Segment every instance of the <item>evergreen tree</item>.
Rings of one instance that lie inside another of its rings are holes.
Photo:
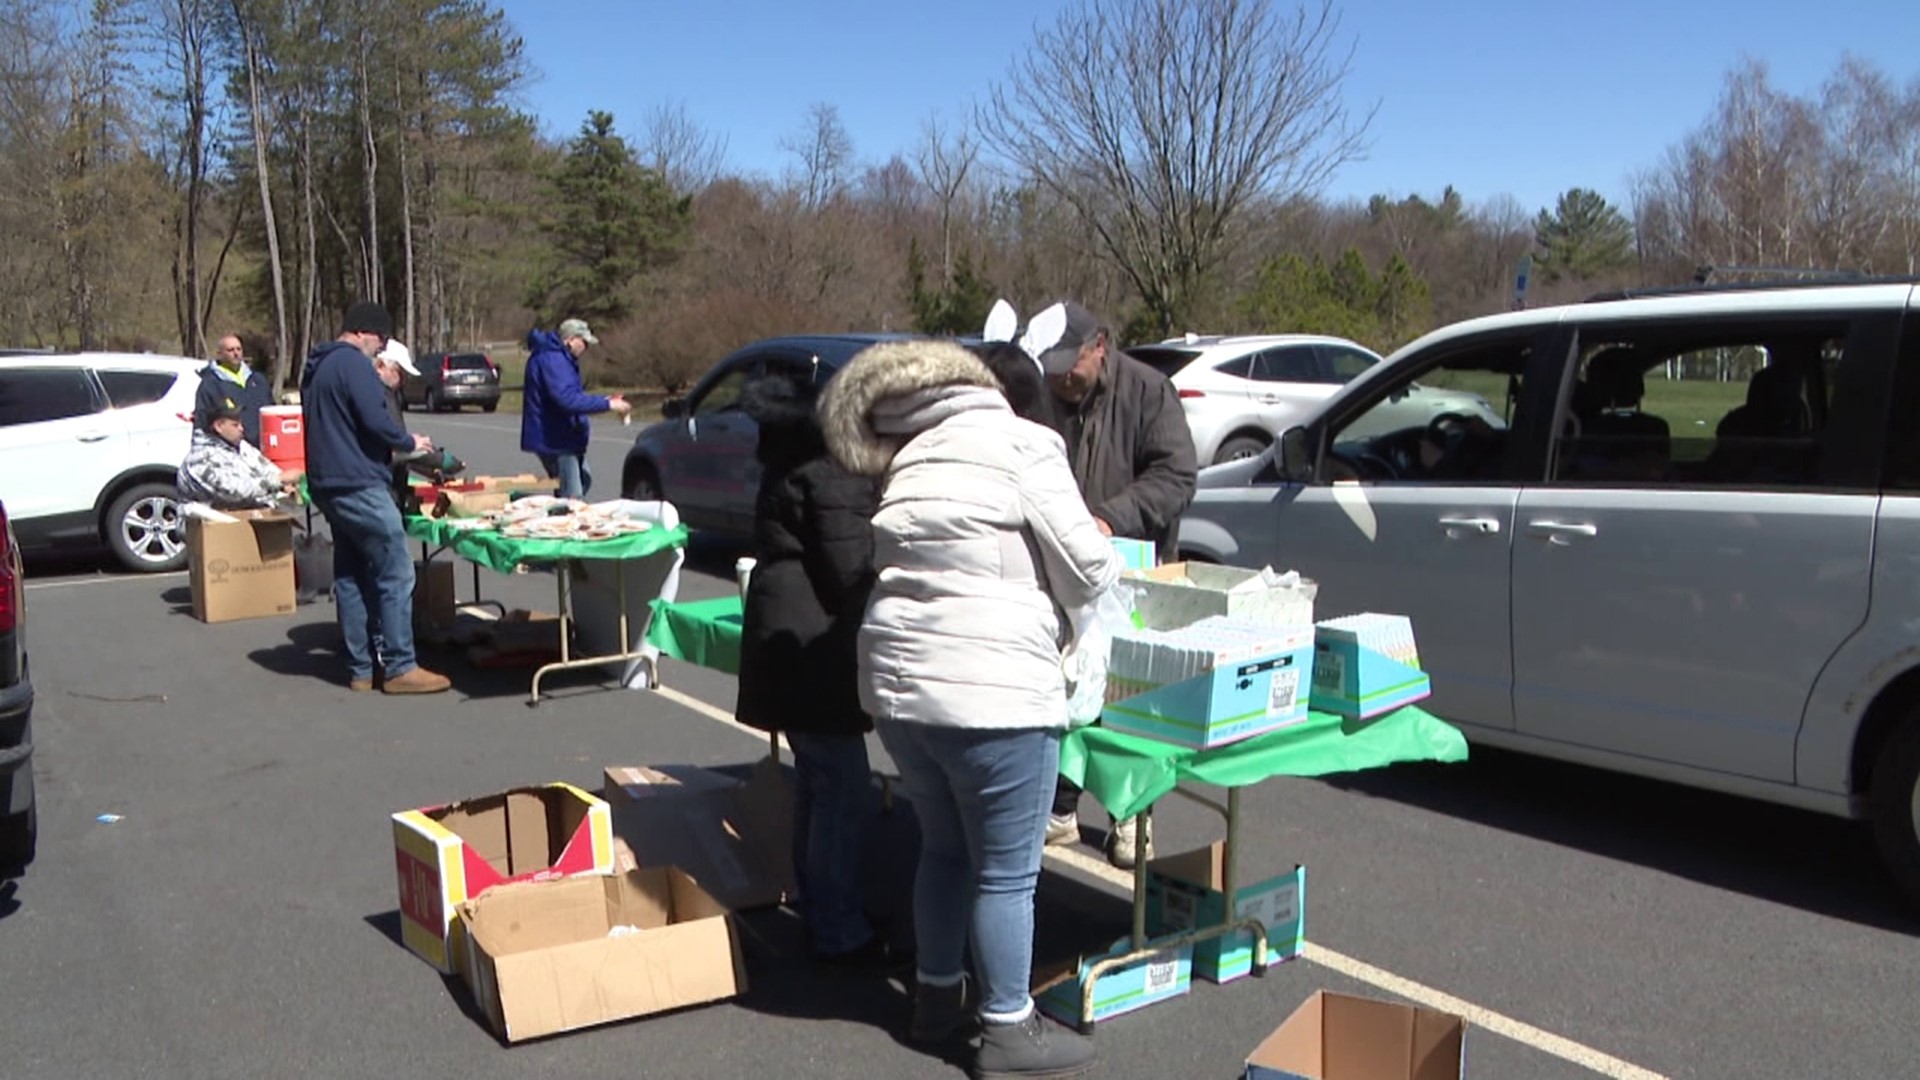
[[[623,138],[613,132],[613,115],[593,110],[549,178],[547,215],[541,226],[549,245],[546,259],[529,284],[526,301],[543,323],[571,316],[616,323],[629,313],[633,302],[629,287],[639,275],[673,261],[690,231],[691,199],[676,196],[660,172],[640,166]]]
[[[1584,281],[1626,266],[1632,261],[1633,229],[1623,215],[1595,191],[1574,187],[1558,197],[1554,211],[1540,210],[1535,222],[1536,262],[1541,277],[1548,282],[1567,278]]]

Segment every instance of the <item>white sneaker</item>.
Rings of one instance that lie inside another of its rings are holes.
[[[1080,837],[1077,813],[1070,813],[1065,815],[1049,814],[1045,838],[1046,846],[1056,846],[1077,843]]]
[[[1106,843],[1106,855],[1111,865],[1121,869],[1132,869],[1136,866],[1135,855],[1136,834],[1141,819],[1137,817],[1114,822]],[[1153,858],[1151,819],[1147,819],[1145,827],[1143,857],[1149,860]]]

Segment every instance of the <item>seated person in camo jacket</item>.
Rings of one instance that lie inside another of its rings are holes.
[[[177,472],[176,484],[184,500],[206,503],[218,509],[239,509],[266,506],[295,489],[300,473],[281,469],[245,438],[240,408],[223,401],[210,409],[204,426],[194,429],[188,456]]]

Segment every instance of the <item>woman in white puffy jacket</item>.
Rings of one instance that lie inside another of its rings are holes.
[[[858,641],[862,702],[899,770],[923,833],[914,897],[918,978],[912,1035],[922,1042],[947,1038],[968,1020],[963,972],[970,942],[980,983],[979,1014],[985,1029],[974,1072],[983,1077],[1072,1076],[1093,1065],[1093,1045],[1075,1034],[1041,1024],[1029,995],[1034,892],[1067,713],[1060,655],[1068,632],[1061,610],[1083,606],[1117,579],[1121,564],[1082,501],[1056,432],[1015,416],[993,375],[977,357],[958,345],[936,340],[877,344],[860,353],[827,385],[820,408],[829,451],[851,472],[884,477],[884,490],[873,521],[877,580]]]

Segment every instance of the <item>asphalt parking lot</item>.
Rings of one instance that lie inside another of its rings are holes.
[[[720,721],[733,701],[730,677],[668,662],[666,695],[602,690],[590,677],[559,683],[552,703],[528,710],[523,675],[466,671],[446,657],[456,692],[414,701],[348,693],[334,655],[331,606],[302,606],[293,617],[207,626],[185,614],[186,578],[118,576],[103,559],[70,556],[28,564],[42,837],[39,862],[0,891],[0,1077],[503,1076],[939,1077],[958,1071],[903,1044],[906,1000],[887,983],[816,976],[801,957],[794,926],[775,912],[745,920],[751,990],[737,1001],[505,1048],[474,1017],[461,992],[398,946],[389,812],[523,783],[565,780],[592,787],[606,764],[744,765],[764,752],[765,741]],[[1511,755],[1480,753],[1467,765],[1404,768],[1325,781],[1274,780],[1247,793],[1247,861],[1256,868],[1306,863],[1308,957],[1223,988],[1197,982],[1191,994],[1101,1027],[1104,1077],[1235,1077],[1248,1050],[1315,988],[1443,1000],[1471,1010],[1468,1074],[1477,1078],[1911,1076],[1920,1053],[1911,995],[1920,982],[1920,929],[1875,868],[1866,835],[1846,822]],[[1041,892],[1040,953],[1064,954],[1124,934],[1128,903],[1114,876],[1084,847],[1050,860]],[[469,415],[409,419],[482,471],[524,470],[513,417]],[[877,845],[875,896],[900,905],[912,851],[910,817],[890,818]],[[1164,852],[1218,836],[1206,810],[1169,799],[1156,826]],[[731,590],[731,552],[699,545],[682,591],[691,597]],[[600,495],[612,495],[633,429],[602,425],[592,454]],[[491,577],[487,591],[519,606],[552,608],[549,580]]]

